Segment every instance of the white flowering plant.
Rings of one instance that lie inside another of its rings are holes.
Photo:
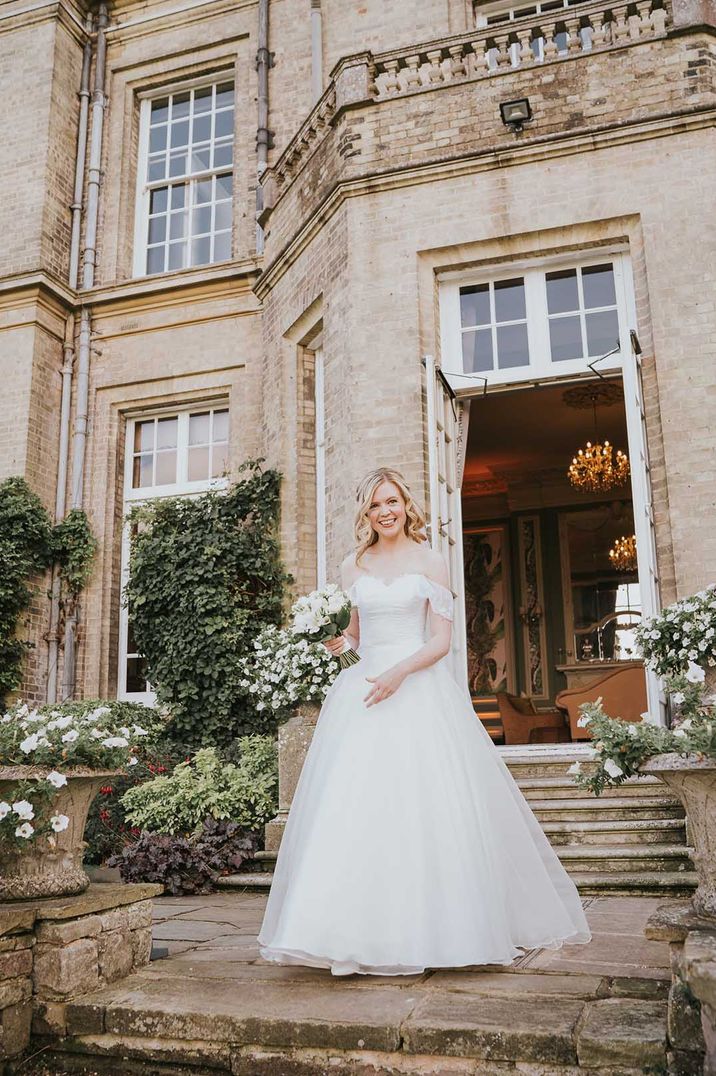
[[[0,794],[0,847],[25,848],[42,835],[52,844],[56,833],[64,831],[69,825],[68,817],[52,809],[59,792],[67,783],[67,774],[77,770],[115,771],[136,764],[139,745],[150,732],[136,721],[128,722],[126,704],[110,702],[98,705],[93,701],[35,708],[19,699],[0,719],[0,767],[31,767],[27,777],[3,781],[3,786],[13,790],[8,799]]]
[[[293,634],[311,643],[320,643],[338,635],[348,627],[351,617],[352,604],[349,596],[333,583],[300,598],[295,602],[291,610],[292,619],[291,628]],[[355,650],[349,647],[337,656],[341,670],[357,663],[360,659]]]
[[[269,711],[281,721],[301,702],[322,702],[339,669],[330,653],[320,644],[296,637],[291,630],[268,626],[254,639],[253,650],[243,662],[241,686],[248,690],[254,698],[256,710]]]
[[[636,630],[637,641],[647,666],[662,676],[677,676],[683,674],[689,664],[694,663],[702,667],[716,667],[716,583],[696,594],[665,607],[658,615],[643,620]]]

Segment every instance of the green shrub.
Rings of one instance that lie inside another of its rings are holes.
[[[274,470],[261,471],[258,461],[250,461],[241,468],[247,475],[225,492],[210,491],[196,498],[170,498],[134,507],[130,517],[141,525],[131,543],[130,572],[125,594],[136,642],[147,663],[147,675],[161,704],[170,707],[173,717],[171,734],[180,742],[223,746],[242,734],[274,732],[277,722],[271,710],[259,711],[245,683],[242,658],[251,650],[254,636],[265,624],[281,622],[285,584],[289,578],[281,566],[278,530],[280,476]]]
[[[122,798],[128,823],[140,829],[169,835],[194,833],[207,816],[217,819],[229,819],[245,829],[257,829],[274,816],[277,810],[278,772],[276,744],[272,737],[253,735],[239,738],[239,759],[237,763],[225,763],[214,748],[200,749],[191,760],[178,765],[170,776],[161,776],[129,790]]]

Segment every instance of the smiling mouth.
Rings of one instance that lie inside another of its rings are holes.
[[[395,518],[392,518],[388,520],[383,520],[379,521],[379,525],[386,527],[392,526],[393,524],[397,522]]]

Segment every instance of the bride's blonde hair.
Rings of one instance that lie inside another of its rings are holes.
[[[414,499],[403,475],[394,468],[383,467],[370,471],[361,481],[357,489],[356,499],[358,503],[354,527],[356,546],[355,560],[357,564],[365,552],[378,541],[378,535],[372,526],[369,517],[369,510],[375,490],[384,481],[390,482],[398,488],[405,503],[406,519],[403,532],[412,540],[418,543],[428,540],[425,532],[426,520],[424,512]]]

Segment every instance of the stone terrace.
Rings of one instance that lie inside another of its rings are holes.
[[[154,938],[170,954],[128,978],[67,1006],[69,1038],[58,1048],[50,1043],[17,1071],[27,1076],[65,1073],[177,1074],[229,1072],[242,1076],[369,1076],[396,1076],[409,1073],[454,1076],[519,1072],[526,1076],[596,1073],[618,1076],[664,1070],[669,956],[666,942],[646,940],[643,932],[648,917],[661,902],[658,898],[592,897],[584,900],[594,939],[589,945],[530,952],[508,969],[473,968],[435,971],[409,977],[332,977],[327,970],[276,966],[260,959],[255,941],[267,898],[260,892],[240,891],[193,898],[156,900]]]

